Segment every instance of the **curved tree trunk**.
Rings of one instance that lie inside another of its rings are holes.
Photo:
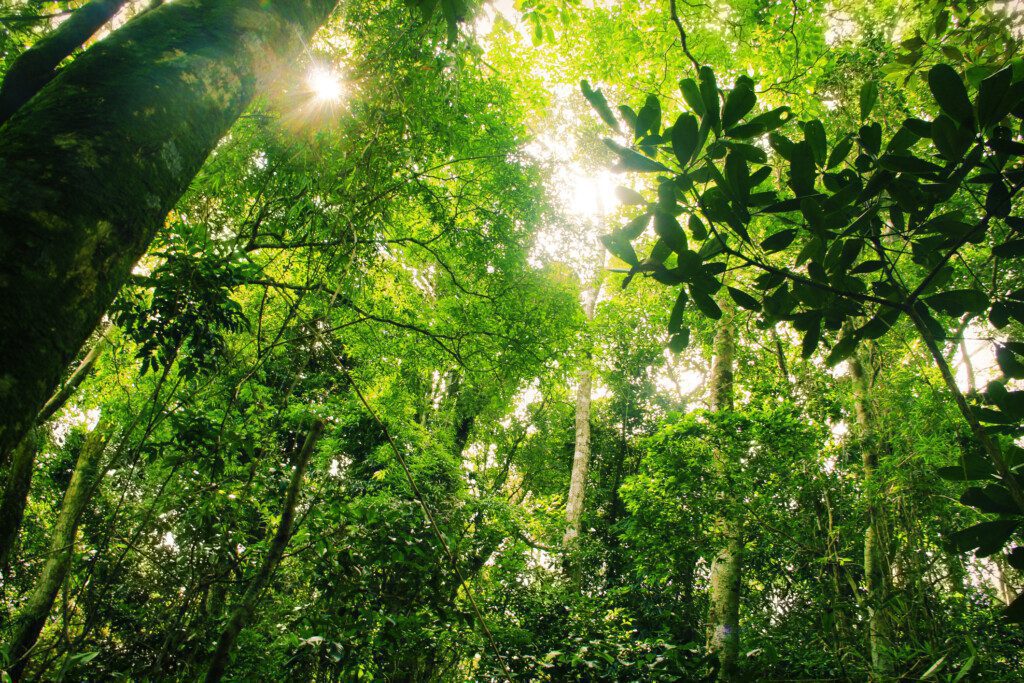
[[[78,9],[67,19],[25,51],[13,62],[0,86],[0,126],[6,121],[56,75],[57,66],[110,21],[125,4],[127,0],[93,0]]]
[[[868,523],[864,535],[864,559],[865,587],[867,594],[869,643],[873,675],[874,679],[883,680],[891,674],[892,666],[889,650],[891,637],[888,617],[884,607],[887,597],[888,582],[886,576],[882,529],[883,523],[876,490],[875,473],[878,466],[878,456],[875,431],[869,402],[870,380],[860,359],[855,353],[849,359],[853,385],[853,389],[858,435],[861,441],[863,482],[867,504]]]
[[[723,496],[721,501],[722,513],[718,520],[724,542],[712,562],[709,581],[710,591],[707,625],[708,633],[708,648],[717,663],[719,681],[738,681],[739,623],[739,611],[743,542],[743,526],[735,502]],[[720,321],[714,342],[714,354],[711,373],[711,410],[716,411],[731,411],[733,407],[733,369],[734,361],[733,316],[728,310]],[[713,467],[717,477],[726,482],[740,465],[732,453],[721,449],[716,449],[713,455]]]
[[[331,12],[337,0],[178,0],[143,14],[86,51],[28,101],[0,129],[0,417],[0,453],[21,441],[59,380],[61,371],[75,355],[206,158],[253,97],[260,76],[272,74],[284,59],[290,59]]]
[[[32,649],[37,641],[58,592],[71,566],[79,519],[95,488],[96,478],[106,443],[103,426],[99,426],[87,436],[79,454],[71,480],[65,493],[58,517],[53,529],[47,560],[33,590],[13,621],[12,634],[8,644],[8,653],[12,663],[9,672],[14,680],[19,680],[28,662]]]
[[[305,472],[316,443],[323,431],[324,424],[318,421],[311,428],[293,464],[294,469],[287,491],[279,523],[266,558],[233,611],[220,636],[205,677],[207,683],[221,680],[229,662],[236,640],[253,615],[258,600],[271,579],[292,536],[295,512]]]

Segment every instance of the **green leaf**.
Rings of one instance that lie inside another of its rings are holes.
[[[867,81],[861,87],[859,100],[860,108],[860,117],[862,121],[866,120],[870,114],[878,98],[878,87],[876,81]]]
[[[995,353],[997,361],[1001,370],[1007,378],[1015,379],[1024,378],[1024,365],[1017,358],[1013,351],[1007,345],[997,344]]]
[[[586,79],[581,80],[580,86],[584,96],[599,115],[602,120],[608,125],[617,131],[620,130],[618,121],[611,110],[605,97],[600,90],[594,90]]]
[[[736,85],[727,96],[722,113],[722,127],[728,129],[732,127],[742,119],[756,105],[756,98],[753,81],[748,76],[741,76],[736,80]]]
[[[845,335],[839,339],[830,352],[826,360],[827,365],[831,367],[836,365],[850,356],[856,348],[857,340],[855,336],[851,335]]]
[[[974,121],[973,110],[965,84],[957,72],[950,66],[946,64],[938,64],[930,69],[928,73],[928,84],[933,96],[942,110],[952,118],[965,126],[973,129]]]
[[[620,171],[651,172],[669,172],[670,170],[658,161],[649,158],[633,150],[623,146],[609,138],[605,138],[604,141],[606,145],[619,156],[619,162],[615,168]]]
[[[886,154],[879,159],[879,165],[884,168],[896,172],[908,173],[912,175],[923,175],[941,173],[942,167],[914,156],[906,155],[902,155]]]
[[[678,221],[675,217],[662,211],[655,212],[654,223],[654,228],[659,237],[677,254],[682,254],[688,250],[686,235]]]
[[[700,89],[695,80],[691,78],[687,78],[680,81],[679,87],[684,100],[699,117],[703,118],[706,112]]]
[[[959,290],[951,290],[924,298],[925,302],[932,308],[948,315],[957,317],[969,312],[979,314],[985,312],[990,304],[988,296],[979,290],[971,289],[963,289]]]
[[[1009,113],[1011,106],[1008,91],[1012,82],[1012,67],[1006,67],[986,78],[980,83],[977,100],[978,118],[981,127],[985,129],[1000,122]]]
[[[799,197],[813,194],[816,175],[814,155],[810,144],[806,140],[793,145],[790,169],[790,186]]]
[[[653,94],[647,96],[645,103],[639,112],[637,118],[636,134],[638,137],[644,134],[648,131],[656,135],[660,132],[661,122],[661,106],[658,98]]]
[[[674,353],[681,353],[689,345],[690,337],[690,329],[685,327],[670,338],[669,345],[670,350]]]
[[[671,141],[672,149],[678,160],[681,167],[685,167],[689,162],[697,150],[699,125],[695,115],[688,113],[683,113],[677,119],[672,129]]]
[[[803,337],[801,347],[801,355],[803,359],[808,359],[813,355],[817,348],[821,337],[821,317],[817,316],[813,323],[808,327]]]
[[[745,309],[756,312],[761,310],[761,305],[755,298],[743,291],[732,287],[727,287],[730,296],[737,305]]]
[[[639,261],[634,249],[628,240],[624,239],[620,234],[603,235],[600,239],[610,253],[632,266],[637,266]]]
[[[690,290],[690,294],[696,306],[705,316],[714,320],[721,318],[722,313],[720,308],[711,296],[697,289],[691,285]]]
[[[826,168],[830,170],[838,166],[844,162],[852,148],[853,144],[853,137],[849,135],[843,138],[836,144],[828,158]]]
[[[703,117],[710,128],[719,132],[721,124],[719,91],[715,79],[714,73],[710,67],[705,66],[700,69],[699,75],[700,79],[699,89],[705,112]]]
[[[1016,520],[995,520],[980,523],[952,534],[950,539],[960,551],[965,552],[975,549],[977,557],[986,557],[992,555],[1003,547],[1018,526],[1020,522]]]
[[[1024,623],[1024,593],[1020,593],[1007,607],[1002,614],[1004,618],[1011,623]]]
[[[779,251],[789,246],[793,241],[797,234],[797,230],[793,229],[784,229],[768,237],[760,243],[761,248],[770,253]]]
[[[822,121],[815,119],[804,123],[803,126],[805,140],[810,144],[816,164],[821,166],[825,165],[828,153],[826,133]]]
[[[646,203],[644,197],[639,192],[626,187],[620,186],[615,189],[616,196],[623,205],[638,205]]]
[[[681,289],[674,305],[671,311],[669,319],[668,328],[669,332],[673,334],[680,332],[683,328],[683,317],[688,301],[688,297],[686,291]]]
[[[998,245],[993,248],[992,253],[996,256],[1002,258],[1014,258],[1024,256],[1024,239],[1019,239],[1015,240],[1010,240]]]

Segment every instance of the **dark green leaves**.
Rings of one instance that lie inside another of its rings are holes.
[[[784,229],[770,236],[761,242],[760,247],[769,253],[782,250],[789,246],[793,241],[798,233],[795,229]]]
[[[730,296],[736,304],[745,309],[752,311],[759,311],[761,308],[760,303],[753,297],[743,291],[733,287],[727,287]]]
[[[925,298],[925,302],[934,309],[947,315],[958,317],[966,313],[984,313],[988,308],[990,303],[988,297],[983,292],[973,289],[960,289],[947,291]]]
[[[873,81],[868,81],[863,84],[860,91],[859,101],[860,109],[860,117],[862,121],[867,119],[873,108],[878,97],[878,85]]]
[[[584,96],[599,115],[604,122],[615,130],[619,130],[619,126],[618,122],[610,108],[606,99],[601,91],[593,89],[585,78],[580,84],[581,89]]]
[[[977,556],[986,557],[993,554],[1005,545],[1019,524],[1017,520],[997,520],[980,523],[951,535],[952,541],[958,549],[964,552],[976,549]]]
[[[650,172],[667,172],[671,170],[659,162],[622,145],[609,138],[605,138],[604,143],[614,152],[619,156],[619,161],[614,168],[619,171]]]
[[[677,119],[672,129],[671,142],[673,151],[681,167],[685,167],[692,158],[698,147],[698,123],[696,117],[689,113],[683,113]]]
[[[698,116],[703,118],[706,110],[702,97],[700,89],[695,80],[691,78],[687,78],[680,81],[680,91],[685,101]]]
[[[972,107],[965,84],[955,70],[947,64],[938,64],[930,69],[928,75],[928,84],[934,98],[944,112],[962,125],[973,127],[974,120]]]
[[[754,107],[756,100],[753,81],[748,76],[740,76],[737,80],[736,85],[727,97],[722,113],[721,123],[723,128],[728,129],[737,123]]]

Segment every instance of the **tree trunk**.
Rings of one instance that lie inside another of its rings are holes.
[[[17,541],[33,474],[36,445],[36,441],[31,434],[26,436],[14,451],[0,505],[0,575],[6,576],[9,564],[13,556],[13,551]]]
[[[143,14],[86,51],[26,103],[0,129],[0,417],[0,453],[23,439],[67,363],[73,358],[212,149],[251,100],[261,77],[272,74],[283,59],[291,58],[330,13],[337,0],[179,0]]]
[[[879,509],[875,477],[878,461],[876,437],[869,400],[870,380],[858,354],[850,356],[849,362],[853,383],[853,391],[858,434],[862,453],[863,486],[866,502],[868,522],[864,534],[864,577],[867,596],[869,643],[873,680],[883,680],[891,674],[892,664],[888,649],[891,645],[890,623],[885,608],[889,583],[886,579],[886,562],[882,538],[883,522]]]
[[[739,623],[739,612],[743,539],[742,519],[735,505],[723,495],[721,502],[722,513],[718,520],[718,527],[722,530],[723,544],[712,562],[709,580],[708,649],[716,661],[719,681],[738,681]],[[733,315],[727,311],[720,321],[714,342],[714,354],[711,373],[711,410],[716,411],[731,411],[733,407],[733,368],[734,362]],[[716,449],[713,454],[713,465],[717,478],[726,483],[740,466],[730,449]]]
[[[99,426],[86,437],[76,462],[75,469],[65,494],[52,534],[47,560],[33,590],[17,615],[13,619],[12,634],[8,644],[8,653],[12,663],[9,672],[14,680],[19,680],[28,662],[31,651],[37,641],[58,592],[71,566],[76,535],[79,519],[95,488],[96,479],[106,442],[103,426]]]
[[[16,58],[0,86],[0,126],[55,76],[58,65],[104,26],[126,4],[126,0],[93,0],[78,9],[68,18]]]
[[[212,682],[221,680],[228,664],[236,640],[253,615],[257,601],[271,579],[292,536],[295,512],[305,472],[316,443],[323,431],[324,423],[317,421],[310,430],[296,458],[292,475],[287,491],[279,523],[266,558],[233,611],[227,624],[221,634],[205,677],[205,681]]]
[[[593,372],[589,364],[580,371],[576,399],[574,456],[566,507],[566,529],[563,539],[563,548],[568,546],[579,536],[584,504],[591,452],[590,443],[590,425]],[[595,284],[585,292],[584,312],[588,321],[593,319],[601,289]]]

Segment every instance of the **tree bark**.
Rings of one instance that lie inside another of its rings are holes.
[[[886,578],[886,565],[882,531],[884,523],[879,508],[876,477],[875,473],[878,466],[878,454],[874,421],[869,399],[870,379],[856,352],[849,360],[853,384],[854,406],[862,456],[862,476],[868,521],[864,534],[864,579],[867,596],[869,644],[873,680],[883,680],[891,675],[892,663],[889,651],[891,644],[890,619],[885,609],[889,582]]]
[[[566,507],[566,529],[563,539],[563,547],[567,547],[579,536],[584,504],[591,452],[590,443],[590,426],[593,372],[589,364],[581,370],[579,375],[576,399],[574,456]],[[585,292],[584,312],[588,321],[593,320],[600,291],[599,286],[595,284]]]
[[[126,4],[126,0],[93,0],[78,9],[68,18],[16,58],[0,86],[0,126],[55,76],[58,65],[81,46],[115,16],[118,11]]]
[[[260,78],[273,73],[281,61],[297,54],[305,39],[328,17],[337,0],[179,0],[143,14],[86,51],[28,101],[0,129],[0,423],[0,453],[19,442],[58,383],[62,369],[73,358],[212,149],[252,99]]]
[[[52,533],[48,557],[41,574],[28,598],[12,622],[12,634],[8,644],[8,651],[11,662],[9,672],[14,680],[20,680],[59,590],[71,566],[79,519],[95,488],[97,475],[106,443],[102,426],[98,426],[86,438],[76,462],[75,469],[67,489]]]
[[[219,638],[204,680],[210,682],[220,681],[224,674],[237,638],[252,617],[258,600],[271,579],[292,536],[295,512],[305,472],[317,441],[324,430],[324,424],[318,420],[310,430],[293,464],[294,468],[283,505],[281,517],[267,556],[236,606]]]
[[[13,556],[13,551],[17,541],[33,474],[36,446],[36,441],[31,434],[26,436],[14,451],[0,505],[0,575],[6,576],[9,564]]]
[[[743,523],[735,504],[723,494],[720,500],[722,509],[717,526],[722,530],[723,544],[712,562],[709,580],[708,649],[717,664],[717,680],[727,682],[738,680],[738,657],[740,640],[739,625],[739,613],[743,544]],[[714,353],[711,373],[710,402],[713,412],[731,411],[733,407],[733,369],[734,361],[733,316],[731,311],[727,311],[720,321],[714,342]],[[716,448],[712,456],[715,473],[721,482],[728,482],[740,465],[731,449]]]

